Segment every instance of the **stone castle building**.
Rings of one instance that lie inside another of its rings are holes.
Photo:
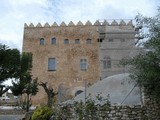
[[[91,85],[97,81],[107,77],[108,76],[120,73],[124,73],[125,68],[119,65],[119,61],[123,58],[131,57],[134,53],[135,45],[134,41],[136,32],[131,20],[126,23],[126,22],[122,20],[118,22],[114,20],[110,23],[105,20],[101,22],[97,21],[93,25],[88,20],[85,25],[79,21],[76,25],[71,21],[67,26],[63,21],[59,26],[57,23],[53,23],[53,25],[49,25],[47,22],[43,27],[39,22],[35,27],[32,23],[29,25],[25,24],[24,29],[23,48],[23,52],[31,52],[33,55],[33,62],[32,73],[34,78],[38,77],[38,81],[47,82],[49,86],[53,88],[59,92],[58,97],[59,101],[62,101],[72,97],[81,92],[85,90],[85,87]],[[33,104],[39,104],[45,102],[47,97],[42,87],[39,87],[39,91],[37,95],[33,99]]]

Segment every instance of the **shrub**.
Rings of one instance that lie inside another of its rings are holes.
[[[53,113],[53,109],[50,108],[46,106],[40,106],[42,107],[38,107],[34,112],[32,116],[32,120],[49,120]]]

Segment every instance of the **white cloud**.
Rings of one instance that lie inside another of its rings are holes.
[[[63,20],[67,23],[72,20],[73,22],[77,22],[80,20],[84,22],[88,20],[92,21],[93,22],[98,19],[115,19],[113,18],[121,19],[125,19],[129,18],[133,19],[138,12],[139,12],[147,16],[151,16],[155,14],[157,7],[160,3],[160,1],[158,0],[137,0],[139,1],[133,0],[80,0],[1,0],[0,3],[0,13],[1,17],[0,22],[0,43],[3,43],[8,45],[11,47],[16,47],[21,50],[22,46],[23,34],[23,27],[24,23],[32,23],[36,24],[39,22],[43,24],[47,22],[52,23],[55,21],[60,24]]]
[[[21,50],[22,46],[23,32],[23,26],[25,22],[30,22],[37,23],[37,21],[38,21],[42,22],[47,21],[48,16],[44,13],[47,11],[43,8],[47,7],[46,0],[34,0],[36,1],[28,0],[3,0],[1,1],[0,2],[0,10],[3,11],[1,15],[0,24],[0,43],[8,44],[8,45],[12,47],[16,47]]]
[[[60,6],[59,8],[61,12],[59,15],[60,18],[68,21],[70,19],[88,20],[88,19],[92,20],[101,19],[105,19],[107,18],[112,19],[119,18],[117,19],[127,18],[131,18],[133,19],[138,12],[139,12],[146,15],[153,15],[156,9],[156,6],[155,1],[145,0],[141,0],[137,1],[133,0],[127,1],[129,0],[86,0],[79,0],[75,1],[71,0],[66,0],[62,2],[60,2],[59,6]]]

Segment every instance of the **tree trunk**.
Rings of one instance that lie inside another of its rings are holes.
[[[27,98],[26,105],[26,112],[29,112],[30,103],[29,94],[27,94]]]
[[[57,92],[56,94],[53,90],[53,88],[49,88],[47,85],[47,82],[43,83],[42,81],[40,85],[44,88],[44,89],[47,94],[48,99],[47,104],[48,107],[52,107],[53,101],[54,96],[58,94]]]
[[[52,106],[53,97],[49,95],[48,96],[47,106],[50,107]]]

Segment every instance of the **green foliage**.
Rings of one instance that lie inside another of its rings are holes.
[[[20,65],[21,63],[21,72],[25,72],[31,70],[32,66],[32,54],[30,53],[22,53],[21,61]]]
[[[30,53],[22,53],[22,56],[19,51],[20,50],[15,49],[11,49],[5,45],[0,44],[0,59],[1,57],[0,64],[0,83],[1,83],[6,80],[10,78],[15,78],[15,81],[12,81],[13,86],[6,88],[5,90],[1,89],[0,94],[0,96],[10,88],[12,92],[15,96],[20,96],[18,95],[26,94],[26,101],[23,102],[24,103],[26,102],[26,111],[28,111],[32,95],[36,95],[36,94],[38,91],[38,86],[37,79],[34,79],[33,81],[30,71],[32,67],[32,54]],[[3,87],[2,85],[1,87]]]
[[[143,86],[145,88],[145,92],[149,95],[153,95],[153,97],[159,99],[160,101],[160,10],[159,8],[157,16],[150,18],[152,17],[145,17],[141,15],[138,15],[136,16],[137,26],[143,26],[140,34],[144,36],[146,41],[140,44],[144,47],[143,48],[144,51],[142,52],[138,55],[130,59],[126,60],[121,60],[123,61],[122,64],[125,65],[130,65],[130,68],[131,76],[136,82],[139,86]],[[145,32],[146,31],[148,32]]]
[[[98,98],[94,100],[90,97],[92,96],[88,96],[85,101],[86,102],[81,101],[75,102],[72,104],[65,104],[59,105],[54,107],[54,113],[53,115],[55,120],[68,119],[70,119],[70,117],[75,118],[77,120],[97,120],[104,117],[104,119],[107,115],[107,113],[105,117],[104,114],[100,114],[103,113],[100,111],[105,111],[109,110],[110,104],[109,99],[108,101],[108,96],[104,98],[99,94],[99,95],[95,97]]]
[[[81,102],[75,102],[74,104],[74,108],[76,113],[78,117],[78,120],[84,120],[82,119],[93,120],[97,119],[102,115],[98,112],[101,111],[103,108],[103,110],[107,110],[109,108],[110,104],[109,99],[108,101],[108,96],[105,98],[104,98],[99,94],[97,95],[95,100],[92,99],[90,95],[87,97],[85,102],[79,101]]]
[[[20,100],[18,104],[19,108],[22,108],[20,109],[24,110],[28,112],[28,110],[27,109],[32,106],[32,103],[30,101],[29,104],[26,97],[24,97],[24,98]]]
[[[17,76],[18,76],[16,80],[14,81],[12,81],[13,87],[12,85],[11,90],[14,95],[18,96],[23,94],[24,99],[25,100],[21,102],[22,104],[23,105],[19,105],[28,112],[29,110],[30,105],[31,107],[31,97],[37,93],[38,91],[38,84],[37,79],[32,79],[32,75],[31,75],[30,71],[32,67],[32,54],[30,53],[23,53],[20,58],[19,69],[17,72]]]
[[[17,76],[17,72],[19,68],[20,60],[20,53],[18,49],[10,49],[8,46],[0,44],[0,60],[1,58],[0,63],[0,82],[2,82],[10,78],[18,77]]]
[[[18,77],[18,73],[20,64],[20,54],[19,50],[15,49],[10,49],[8,46],[0,44],[0,84],[5,81],[9,79],[10,78],[16,78]],[[0,85],[1,89],[0,90],[0,96],[10,89],[10,88],[11,87],[7,86]],[[4,88],[6,89],[3,89]]]
[[[34,112],[32,116],[32,120],[49,120],[50,118],[53,114],[53,109],[50,108],[46,106],[42,106],[38,108],[34,111]]]
[[[19,95],[23,95],[23,101],[21,101],[20,106],[20,107],[28,112],[29,111],[29,107],[32,105],[31,101],[31,97],[37,94],[38,90],[38,84],[37,79],[35,79],[31,80],[33,79],[30,80],[29,78],[28,83],[23,84],[25,83],[23,82],[13,83],[13,86],[11,87],[12,93],[13,91],[13,94],[18,96]]]
[[[54,112],[53,117],[54,115],[54,120],[61,120],[69,118],[69,116],[72,116],[72,111],[73,113],[72,108],[74,106],[72,106],[68,104],[63,105],[57,104],[59,105],[54,105]]]
[[[23,92],[29,95],[29,94],[33,95],[37,95],[36,94],[38,91],[38,84],[37,79],[36,79],[32,80],[32,81],[27,83],[25,86],[25,88]]]

